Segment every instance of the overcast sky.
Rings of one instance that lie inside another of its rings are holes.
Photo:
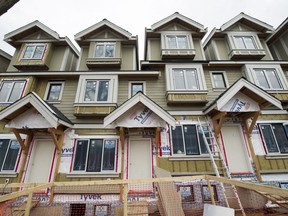
[[[92,25],[99,22],[105,18],[128,31],[134,35],[138,35],[140,52],[139,55],[141,61],[143,58],[144,36],[145,27],[150,28],[152,24],[176,12],[177,12],[198,22],[208,28],[207,36],[214,27],[218,28],[223,24],[237,15],[242,12],[267,23],[276,28],[288,17],[288,0],[191,0],[94,0],[84,0],[80,1],[70,0],[20,0],[17,4],[0,17],[0,48],[13,56],[14,48],[3,41],[4,35],[18,28],[37,20],[58,33],[61,37],[68,36],[73,43],[74,41],[74,35]]]

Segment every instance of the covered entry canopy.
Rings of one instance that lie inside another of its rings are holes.
[[[111,124],[112,124],[116,127],[136,128],[142,127],[140,128],[149,127],[165,127],[166,123],[172,126],[176,126],[175,125],[176,120],[167,112],[157,104],[141,92],[139,92],[125,102],[119,107],[106,117],[104,119],[104,128]]]
[[[47,103],[40,98],[36,93],[32,92],[20,99],[6,108],[0,112],[0,121],[3,121],[7,122],[6,127],[11,128],[23,129],[50,128],[56,128],[61,125],[68,127],[72,127],[72,122],[62,113],[58,109],[52,105]]]
[[[237,113],[256,112],[262,109],[267,107],[275,109],[283,109],[280,101],[276,98],[254,84],[245,79],[246,78],[241,78],[224,92],[207,107],[203,112],[212,116],[216,113],[220,112]]]

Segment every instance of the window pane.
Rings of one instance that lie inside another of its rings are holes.
[[[7,98],[10,91],[13,86],[13,83],[11,82],[3,82],[1,87],[0,94],[0,102],[7,102]]]
[[[49,91],[47,96],[47,100],[59,100],[61,90],[62,84],[60,83],[56,84],[50,84],[50,86]]]
[[[187,37],[185,36],[177,36],[178,48],[181,49],[188,49],[188,44]]]
[[[115,49],[115,45],[113,44],[107,44],[106,47],[105,53],[105,57],[114,57]]]
[[[85,169],[86,160],[87,154],[88,140],[79,140],[77,141],[76,152],[74,162],[73,170],[76,171],[84,171]]]
[[[270,82],[271,88],[276,89],[282,89],[282,86],[277,74],[275,70],[273,69],[269,69],[271,70],[265,70],[267,78]]]
[[[242,37],[234,37],[235,45],[237,49],[245,49],[245,47]]]
[[[36,48],[32,58],[35,59],[41,59],[44,51],[44,47],[46,46],[42,45],[40,46],[36,46]]]
[[[8,100],[8,102],[13,102],[17,100],[21,97],[22,91],[24,87],[24,82],[15,82],[13,87],[12,91]]]
[[[257,78],[259,85],[263,88],[270,88],[269,85],[269,84],[266,78],[265,74],[263,70],[255,70],[255,74]]]
[[[256,49],[257,47],[255,45],[253,37],[249,37],[245,36],[247,37],[243,37],[244,42],[246,47],[246,49]]]
[[[226,88],[226,84],[224,78],[223,73],[213,73],[212,75],[214,83],[215,88]]]
[[[200,144],[201,154],[208,154],[208,151],[206,147],[202,133],[199,127],[198,128],[198,132],[199,140]],[[203,127],[204,132],[206,137],[210,137],[209,131],[208,128]],[[209,144],[210,141],[211,140],[207,140]]]
[[[276,138],[280,152],[283,153],[288,153],[288,142],[287,137],[286,135],[282,124],[272,124],[272,129],[273,127],[274,134]]]
[[[87,167],[87,172],[100,172],[101,170],[102,153],[103,141],[102,139],[91,139],[90,141],[88,158]]]
[[[23,58],[29,58],[27,59],[31,58],[34,50],[35,46],[27,46],[23,56]]]
[[[86,83],[85,96],[84,101],[95,101],[96,89],[97,85],[97,81],[86,81]]]
[[[114,140],[105,140],[104,142],[104,146],[103,163],[103,170],[114,170],[115,157],[115,153],[116,141]]]
[[[95,51],[95,57],[104,57],[104,45],[97,45]]]
[[[186,70],[186,77],[187,89],[199,89],[199,84],[196,70]]]
[[[184,71],[180,70],[175,70],[173,71],[174,81],[175,89],[186,89],[185,84],[185,82]]]
[[[260,126],[262,133],[267,149],[268,152],[271,153],[278,153],[279,151],[277,146],[276,141],[274,137],[273,132],[270,125],[261,124]]]
[[[182,132],[182,127],[180,126],[176,126],[175,129],[172,129],[172,136],[173,150],[173,154],[182,154],[186,153],[184,151],[184,146]]]
[[[17,140],[12,140],[7,154],[3,168],[3,170],[9,170],[13,171],[15,167],[16,161],[18,157],[18,154],[20,150],[20,145]]]
[[[0,170],[1,170],[5,157],[6,153],[9,143],[10,140],[8,139],[1,139],[0,142]]]
[[[143,92],[143,83],[132,83],[131,86],[131,96],[135,95],[136,93],[140,91]]]
[[[184,125],[183,127],[184,137],[185,143],[186,155],[191,155],[200,154],[198,144],[198,140],[197,136],[196,127],[195,125]]]
[[[177,48],[176,37],[174,36],[167,36],[168,48],[171,49],[176,49]]]
[[[99,81],[99,87],[98,92],[97,101],[107,101],[108,99],[108,95],[109,81]]]

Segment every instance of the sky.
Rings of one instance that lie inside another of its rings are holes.
[[[80,50],[74,40],[74,35],[83,30],[99,22],[105,18],[111,22],[130,32],[134,36],[138,35],[139,55],[140,60],[143,60],[144,40],[145,27],[150,29],[151,25],[176,12],[177,12],[203,25],[208,28],[207,36],[214,27],[219,28],[223,24],[242,12],[267,23],[276,28],[288,17],[288,0],[189,0],[94,0],[84,0],[80,1],[70,0],[21,0],[0,17],[0,48],[11,55],[13,55],[15,49],[10,45],[3,41],[4,35],[36,20],[42,23],[58,33],[62,37],[67,36],[75,45]]]

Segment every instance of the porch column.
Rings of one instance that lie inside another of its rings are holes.
[[[33,138],[33,134],[31,131],[27,130],[13,128],[11,130],[15,135],[20,145],[23,152],[23,159],[20,165],[20,169],[18,175],[17,182],[19,182],[20,183],[22,179],[26,163],[29,149]],[[21,134],[25,134],[26,136],[26,137],[25,141],[23,141],[20,135]]]
[[[121,151],[121,168],[120,179],[124,179],[124,151],[124,145],[125,139],[124,128],[122,127],[120,127],[120,135]],[[127,187],[127,185],[119,185],[120,187],[120,202],[124,201],[123,200],[123,198],[125,203],[125,197],[124,198],[122,193],[126,191],[125,190],[123,191],[124,187]],[[125,196],[125,192],[124,194],[124,196]]]
[[[252,136],[252,132],[255,125],[260,114],[260,111],[256,112],[247,114],[242,117],[244,122],[246,134],[248,142],[248,144],[252,159],[255,166],[255,171],[257,179],[260,182],[262,182],[262,178],[260,172],[260,165],[257,157],[254,151],[254,150],[251,138]],[[251,119],[252,121],[250,125],[249,126],[248,120]]]
[[[161,130],[158,126],[155,130],[155,138],[156,152],[156,166],[160,165],[159,164],[159,144],[160,132]]]

